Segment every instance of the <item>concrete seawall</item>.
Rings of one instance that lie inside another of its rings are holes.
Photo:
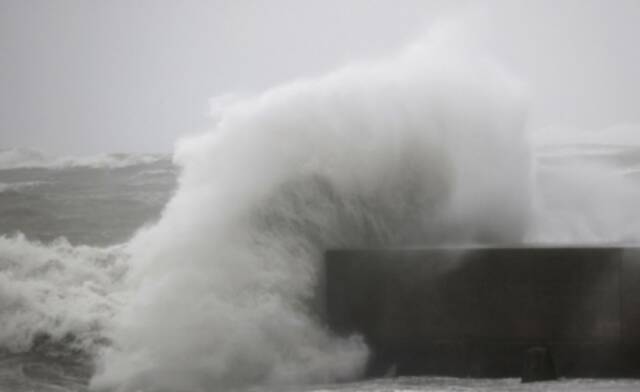
[[[339,334],[362,333],[373,351],[368,370],[370,376],[379,376],[391,371],[404,375],[424,375],[429,374],[483,377],[512,377],[521,375],[524,351],[533,346],[545,346],[552,354],[558,375],[569,377],[640,377],[640,250],[633,248],[454,248],[355,250],[333,250],[326,253],[326,300],[328,325]]]

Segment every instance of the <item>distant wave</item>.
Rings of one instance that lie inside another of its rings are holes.
[[[0,149],[0,170],[27,168],[61,169],[77,167],[115,169],[139,165],[151,164],[165,160],[170,160],[170,154],[128,154],[120,153],[102,154],[86,156],[50,156],[38,150],[22,148],[8,148],[6,149]]]
[[[618,167],[625,170],[632,168],[640,169],[640,145],[599,144],[583,143],[559,143],[540,146],[536,148],[535,156],[537,161],[543,166],[576,163],[585,163],[607,165],[613,168]]]
[[[47,184],[46,182],[40,181],[26,181],[24,182],[18,182],[8,183],[0,182],[0,193],[11,192],[20,192],[24,190],[32,189],[41,185]]]

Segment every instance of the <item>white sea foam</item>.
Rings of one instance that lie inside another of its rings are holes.
[[[14,352],[21,352],[29,350],[37,337],[47,335],[54,342],[69,337],[71,347],[93,353],[104,338],[102,333],[106,323],[116,310],[117,296],[116,284],[127,269],[125,257],[121,247],[97,248],[86,246],[72,246],[62,238],[47,245],[27,240],[23,235],[12,237],[0,236],[0,348]]]

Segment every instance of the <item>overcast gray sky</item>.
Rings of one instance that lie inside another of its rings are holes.
[[[406,0],[260,0],[0,0],[0,147],[28,146],[55,153],[87,154],[106,151],[169,152],[178,136],[208,128],[208,99],[218,94],[259,91],[290,79],[321,74],[350,61],[393,53],[423,33],[438,17],[454,15],[466,7],[484,8],[491,19],[488,49],[532,87],[531,121],[534,126],[565,124],[592,130],[619,123],[640,123],[640,0],[539,0],[490,1]]]

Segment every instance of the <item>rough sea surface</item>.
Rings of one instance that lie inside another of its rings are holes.
[[[24,150],[4,150],[0,155],[0,183],[0,277],[20,281],[20,273],[12,267],[19,262],[14,255],[41,256],[23,251],[30,246],[37,251],[56,248],[57,252],[43,254],[44,264],[28,272],[32,278],[43,271],[57,268],[64,272],[65,257],[71,258],[76,246],[107,247],[126,241],[142,226],[156,220],[175,188],[177,171],[169,156],[154,156],[106,155],[93,160],[76,162],[72,160],[52,162],[43,158],[39,152]],[[16,337],[8,335],[10,329],[15,328],[15,308],[24,300],[11,298],[10,288],[2,280],[0,284],[0,336],[7,337],[7,342],[0,349],[0,392],[39,391],[85,391],[93,370],[93,358],[73,344],[71,336],[52,343],[45,330],[27,347],[18,343]],[[48,294],[49,298],[57,296],[45,287],[40,292]],[[27,324],[37,324],[34,320],[26,319]],[[25,155],[38,160],[26,160]],[[53,323],[65,323],[60,318]],[[7,163],[9,154],[13,159]]]
[[[168,156],[160,157],[149,162],[132,160],[129,165],[121,166],[96,163],[94,167],[85,165],[62,167],[11,167],[0,170],[0,234],[10,235],[20,231],[30,239],[48,242],[63,236],[72,244],[110,245],[128,240],[139,227],[156,219],[171,195],[176,183],[176,170]],[[129,156],[123,155],[121,159]]]
[[[139,227],[156,221],[175,188],[178,170],[166,156],[153,161],[121,166],[110,165],[55,167],[13,167],[0,169],[0,233],[4,239],[15,239],[16,233],[22,233],[28,243],[47,243],[68,242],[69,249],[79,245],[106,247],[126,241]],[[13,392],[42,391],[89,391],[88,382],[94,370],[93,358],[72,344],[66,345],[64,339],[53,343],[44,335],[25,350],[2,348],[0,356],[0,391]],[[516,379],[483,380],[434,377],[402,377],[393,379],[381,379],[358,382],[290,387],[263,387],[250,389],[254,391],[289,391],[293,392],[330,391],[349,392],[434,391],[633,391],[640,390],[640,380],[567,380],[528,384],[522,384]],[[628,147],[569,146],[562,149],[545,149],[539,156],[540,163],[550,167],[561,161],[576,159],[586,156],[613,166],[628,167],[628,175],[634,175],[639,149]],[[6,248],[0,254],[0,275],[11,276]],[[1,318],[10,311],[0,298],[0,326],[6,326],[7,321]],[[622,165],[619,160],[632,161]]]

